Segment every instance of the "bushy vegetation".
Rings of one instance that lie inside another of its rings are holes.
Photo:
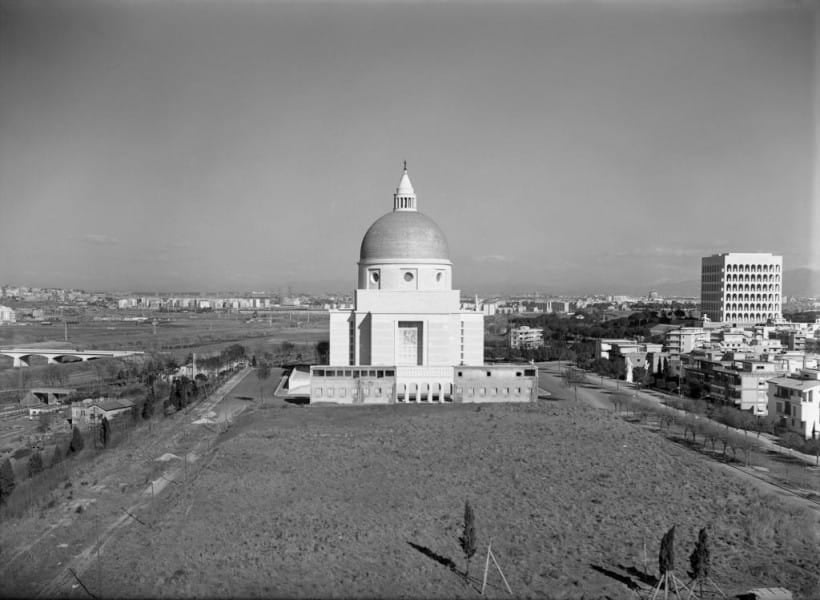
[[[74,426],[72,430],[72,435],[69,447],[70,452],[74,454],[78,453],[84,449],[85,443],[84,438],[80,430],[77,426]]]
[[[5,504],[15,488],[16,484],[14,473],[10,459],[6,458],[0,465],[0,505]]]
[[[613,319],[606,319],[604,311],[598,306],[578,311],[574,317],[555,314],[542,314],[535,316],[510,317],[508,327],[524,325],[543,329],[544,347],[535,349],[521,349],[513,350],[507,347],[503,340],[488,341],[485,354],[487,359],[510,360],[532,360],[539,361],[562,360],[574,361],[586,368],[593,368],[595,339],[602,338],[630,338],[648,341],[661,341],[652,339],[651,329],[658,324],[678,323],[687,324],[687,314],[683,307],[662,308],[640,307],[629,315]]]

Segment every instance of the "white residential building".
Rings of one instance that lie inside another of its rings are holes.
[[[802,369],[798,374],[787,377],[779,377],[769,380],[768,400],[769,404],[769,416],[776,422],[799,434],[805,438],[820,437],[820,374],[820,370],[814,369]]]
[[[542,328],[532,328],[526,325],[522,326],[509,328],[509,342],[510,348],[517,349],[530,349],[541,348],[544,344]]]
[[[699,327],[679,327],[679,328],[668,330],[665,336],[664,348],[670,355],[675,356],[691,352],[694,348],[707,346],[711,339],[711,333]]]
[[[16,323],[16,314],[14,310],[8,307],[0,305],[0,323]]]

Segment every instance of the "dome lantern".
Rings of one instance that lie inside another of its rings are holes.
[[[450,265],[447,241],[442,231],[432,219],[417,210],[416,196],[408,175],[405,160],[404,170],[394,196],[394,204],[393,211],[386,214],[373,223],[367,231],[362,241],[360,251],[360,264],[372,264],[386,260],[390,261],[411,262],[440,261]]]
[[[417,209],[415,193],[407,171],[406,161],[404,161],[404,170],[398,187],[394,196],[394,211],[416,211]]]

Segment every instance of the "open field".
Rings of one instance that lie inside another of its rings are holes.
[[[196,465],[186,485],[171,486],[140,516],[147,524],[123,527],[105,545],[98,565],[91,561],[83,579],[103,582],[105,595],[140,597],[220,596],[473,597],[477,590],[443,564],[452,559],[461,570],[465,564],[457,543],[465,498],[475,506],[479,550],[470,572],[474,577],[483,569],[483,552],[489,539],[516,596],[559,598],[600,597],[627,598],[657,571],[657,546],[662,533],[677,524],[678,573],[682,576],[699,527],[708,525],[713,543],[713,578],[729,592],[760,585],[785,585],[806,599],[817,595],[815,515],[765,500],[757,490],[687,450],[606,413],[564,400],[519,406],[476,406],[298,407],[276,404],[244,414]],[[498,575],[490,575],[492,595],[504,595]],[[647,545],[648,576],[644,576],[643,543]],[[86,595],[78,586],[72,595]]]
[[[181,363],[193,352],[201,356],[217,354],[227,346],[236,343],[246,346],[247,354],[261,356],[270,352],[274,361],[312,361],[316,359],[315,346],[318,341],[327,339],[327,313],[294,312],[278,312],[269,319],[258,319],[248,322],[248,315],[212,314],[174,314],[158,325],[155,336],[151,324],[137,324],[133,322],[84,320],[78,325],[70,326],[68,343],[62,340],[62,327],[34,324],[0,327],[0,346],[34,346],[155,351],[172,356]],[[15,403],[31,387],[50,385],[83,388],[113,381],[118,369],[106,369],[102,363],[113,362],[107,359],[85,363],[77,362],[55,365],[59,370],[60,382],[50,382],[44,357],[32,356],[31,367],[13,369],[11,358],[0,356],[0,402]],[[280,351],[284,341],[294,346],[286,352]],[[112,361],[122,366],[122,361]]]
[[[629,413],[629,409],[619,408],[620,414],[635,425],[657,433],[708,458],[724,463],[764,481],[787,489],[794,494],[814,502],[820,510],[820,470],[815,456],[802,455],[777,444],[777,437],[767,433],[758,435],[754,432],[731,431],[731,435],[750,445],[748,454],[732,444],[724,448],[719,439],[699,433],[694,442],[690,431],[687,435],[687,419],[683,412],[671,411],[681,417],[662,425],[659,418],[660,410],[672,410],[661,404],[671,397],[656,390],[637,390],[625,386],[617,393],[614,381],[601,379],[597,376],[586,377],[586,381],[573,386],[566,383],[558,377],[558,369],[555,364],[541,365],[539,373],[541,387],[559,396],[574,397],[589,405],[616,411],[614,400],[618,394],[632,399],[636,393],[646,406],[656,408],[656,412],[649,410]],[[713,432],[722,433],[729,430],[724,425],[712,422]]]
[[[328,317],[326,312],[292,312],[273,313],[270,318],[250,320],[248,315],[201,313],[171,313],[147,316],[161,318],[155,333],[152,324],[131,321],[82,319],[77,325],[68,325],[68,345],[98,349],[153,350],[173,353],[179,360],[191,352],[204,353],[217,350],[227,343],[260,344],[275,344],[283,341],[312,344],[327,337]],[[65,339],[62,323],[50,325],[31,323],[0,327],[0,346],[27,345]],[[10,367],[13,360],[0,356],[0,367]],[[45,359],[35,359],[40,361],[45,365]]]

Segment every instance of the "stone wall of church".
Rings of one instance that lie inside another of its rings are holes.
[[[351,342],[350,337],[351,329],[350,322],[354,314],[350,311],[331,311],[329,322],[329,336],[330,350],[329,362],[333,365],[351,365],[350,346]]]

